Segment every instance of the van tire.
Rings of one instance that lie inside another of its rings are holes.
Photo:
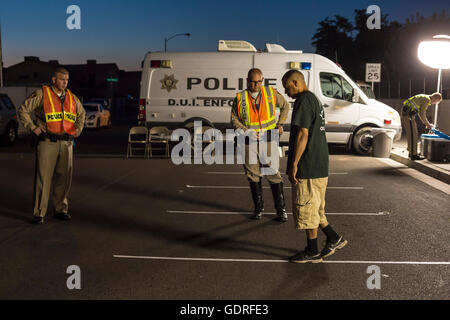
[[[366,126],[359,128],[355,130],[355,132],[353,136],[353,147],[356,152],[357,153],[361,155],[368,155],[371,153],[372,149],[372,138],[373,138],[370,132],[374,127]]]

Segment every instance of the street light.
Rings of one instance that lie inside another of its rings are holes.
[[[184,35],[189,37],[190,35],[190,33],[179,33],[181,34],[176,34],[169,38],[165,38],[165,52],[167,52],[167,42],[173,38],[177,36],[179,36]]]
[[[446,35],[435,35],[431,41],[424,41],[419,44],[418,51],[418,57],[421,62],[430,67],[435,69],[439,69],[438,76],[437,92],[440,92],[441,77],[442,69],[450,69],[450,36]],[[439,104],[437,102],[435,109],[434,125],[436,128],[437,122],[438,108]]]

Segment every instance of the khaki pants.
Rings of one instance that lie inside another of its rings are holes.
[[[401,121],[406,131],[406,135],[407,139],[409,153],[409,157],[417,155],[417,145],[419,140],[419,136],[416,122],[416,118],[415,115],[411,116],[402,114],[401,117]]]
[[[308,229],[315,229],[319,227],[319,225],[327,222],[325,215],[325,195],[328,181],[328,177],[324,178],[310,179],[299,179],[299,181],[296,185],[292,185],[292,204],[295,228],[303,230]]]
[[[265,155],[261,152],[260,147],[258,142],[257,148],[252,148],[248,146],[250,145],[245,145],[245,162],[244,167],[245,173],[249,181],[255,182],[259,182],[263,176],[267,179],[270,184],[277,184],[283,181],[278,167],[280,160],[279,162],[278,146],[275,141],[273,142],[267,142],[267,151]],[[262,165],[261,162],[268,162],[266,161],[261,161],[261,157],[266,156],[272,159],[272,153],[271,148],[276,149],[277,153],[273,155],[275,157],[277,157],[278,163],[269,162],[269,164],[265,164],[263,170],[264,175],[262,175],[261,168]],[[256,163],[251,163],[252,158],[256,160]]]
[[[33,215],[43,217],[46,215],[51,188],[53,184],[51,199],[56,213],[68,213],[68,196],[71,185],[73,165],[73,142],[60,140],[52,142],[47,139],[44,141],[40,141],[37,147],[35,180],[34,193],[34,204]]]

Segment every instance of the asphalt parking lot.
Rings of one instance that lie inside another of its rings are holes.
[[[264,196],[267,214],[259,222],[248,219],[252,206],[250,194],[241,165],[173,165],[169,159],[130,159],[93,155],[86,157],[78,153],[74,160],[74,173],[70,202],[71,222],[54,221],[50,211],[43,226],[29,225],[34,167],[34,154],[14,148],[0,154],[0,198],[0,247],[2,253],[0,299],[279,299],[288,300],[311,299],[449,299],[449,266],[450,262],[448,209],[450,205],[448,185],[425,176],[392,161],[347,154],[339,150],[331,153],[329,186],[326,197],[328,218],[333,227],[349,241],[349,245],[320,264],[302,265],[288,263],[286,258],[306,246],[305,233],[294,230],[291,214],[287,223],[281,224],[273,220],[273,202],[268,184],[264,181]],[[66,268],[72,264],[81,268],[81,290],[68,290]],[[381,272],[380,289],[368,289],[368,266],[378,266]],[[290,184],[285,176],[287,211],[291,212]],[[320,232],[318,245],[326,238]],[[281,163],[283,173],[286,163],[284,158]]]

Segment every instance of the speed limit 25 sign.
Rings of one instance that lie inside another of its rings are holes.
[[[366,63],[366,77],[365,81],[368,82],[380,82],[381,80],[381,64],[379,63]]]

